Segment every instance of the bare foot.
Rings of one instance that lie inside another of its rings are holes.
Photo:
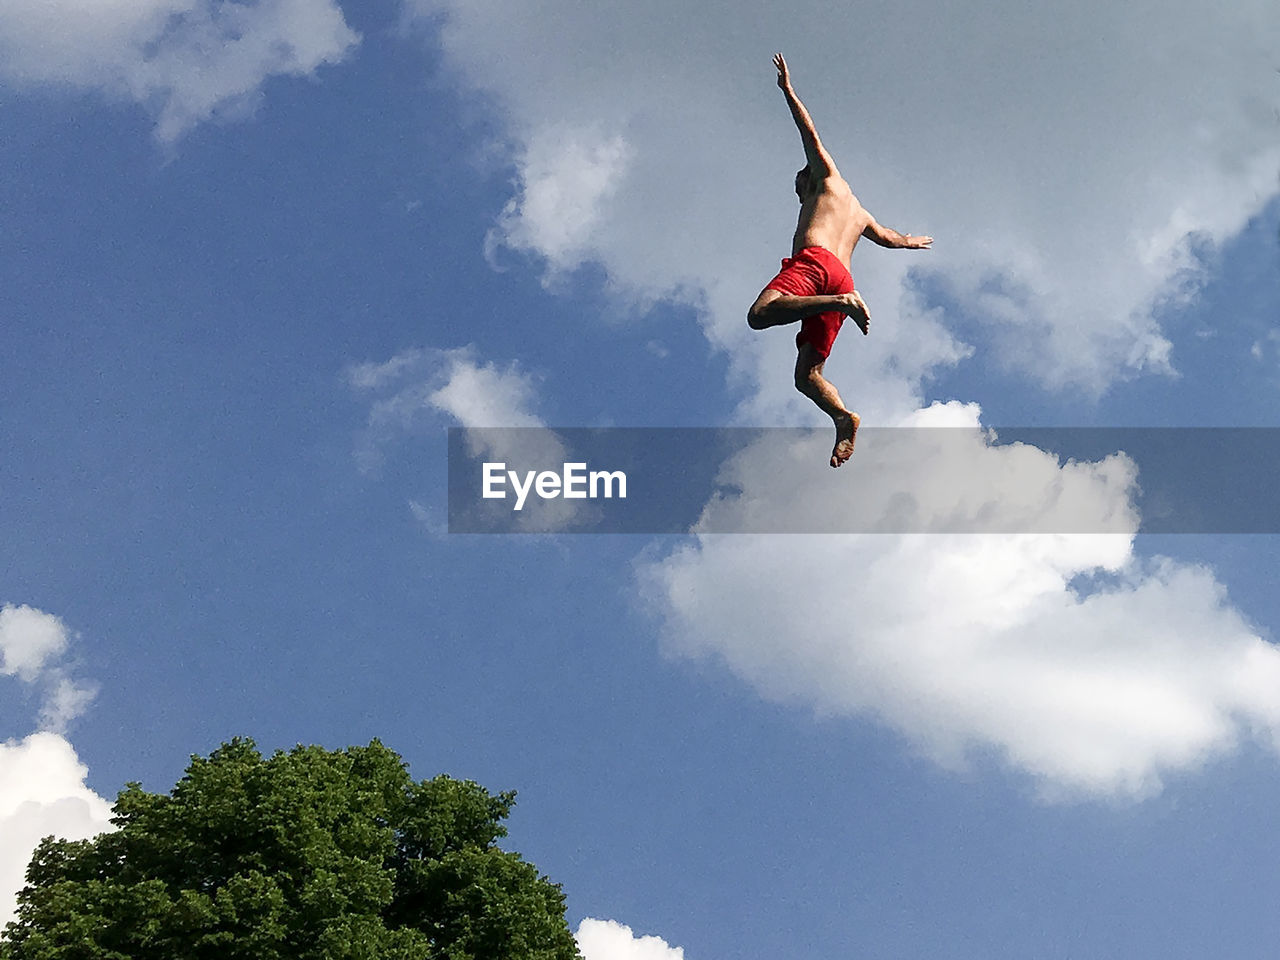
[[[852,456],[854,449],[856,432],[860,423],[860,417],[855,413],[851,413],[844,417],[840,417],[835,420],[836,430],[836,442],[833,448],[830,464],[832,468],[838,468]]]
[[[855,321],[865,336],[869,333],[870,314],[868,307],[859,293],[855,290],[845,296],[846,303],[843,309],[844,313]]]

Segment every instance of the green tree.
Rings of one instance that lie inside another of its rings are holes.
[[[477,784],[441,776],[415,783],[398,755],[378,743],[331,752],[312,745],[264,758],[251,740],[235,739],[205,758],[197,757],[169,795],[148,793],[132,782],[118,795],[112,822],[120,829],[87,841],[44,840],[33,855],[15,919],[0,937],[0,958],[7,960],[366,960],[579,960],[578,950],[564,919],[564,898],[559,888],[516,854],[497,848],[515,793],[491,794]]]

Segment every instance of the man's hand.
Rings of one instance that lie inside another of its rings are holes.
[[[902,248],[907,249],[925,249],[930,248],[934,238],[927,236],[918,236],[906,235],[903,239]]]
[[[781,53],[776,53],[773,59],[773,62],[778,72],[777,81],[778,87],[784,91],[789,91],[791,88],[788,69],[784,58]]]

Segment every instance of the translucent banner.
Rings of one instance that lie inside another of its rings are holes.
[[[828,467],[832,429],[736,428],[457,428],[449,430],[448,525],[450,533],[892,533],[1280,533],[1280,428],[861,428],[852,460],[837,470]]]

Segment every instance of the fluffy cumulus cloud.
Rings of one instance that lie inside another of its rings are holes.
[[[0,926],[12,918],[18,890],[23,886],[26,867],[38,842],[48,834],[70,839],[88,838],[110,828],[110,804],[85,785],[86,769],[62,733],[68,724],[85,711],[96,694],[96,685],[75,678],[66,660],[74,637],[60,617],[26,605],[0,606],[0,675],[8,675],[42,692],[38,731],[22,740],[0,741]]]
[[[869,209],[887,224],[938,238],[930,253],[859,251],[854,274],[878,321],[871,339],[833,357],[833,366],[853,365],[898,414],[916,398],[922,376],[968,352],[915,291],[908,268],[928,268],[971,323],[985,323],[993,334],[994,361],[1023,368],[1049,386],[1101,390],[1118,377],[1169,368],[1171,345],[1156,320],[1160,305],[1194,291],[1197,270],[1189,240],[1220,241],[1232,234],[1275,193],[1280,154],[1273,124],[1280,11],[1263,0],[1223,5],[1184,0],[1159,7],[1094,0],[1015,6],[834,8],[812,0],[785,5],[657,2],[623,9],[553,0],[512,6],[492,0],[406,0],[407,7],[439,23],[449,66],[500,105],[520,171],[512,204],[499,225],[515,246],[540,252],[554,269],[590,257],[605,265],[613,283],[641,298],[676,294],[702,307],[705,333],[731,351],[740,373],[767,386],[752,414],[788,412],[787,383],[764,372],[786,368],[787,338],[747,334],[742,313],[786,251],[796,208],[789,178],[803,156],[768,63],[774,47],[790,54],[795,82],[845,173]]]
[[[715,658],[772,701],[807,703],[823,714],[874,718],[947,767],[990,756],[1033,778],[1045,796],[1145,795],[1159,789],[1168,773],[1194,770],[1253,735],[1280,747],[1280,651],[1263,639],[1228,602],[1224,589],[1209,570],[1162,559],[1143,562],[1133,551],[1133,472],[1122,456],[1095,464],[1060,464],[1032,447],[986,447],[980,433],[966,431],[964,443],[985,447],[958,453],[983,466],[985,495],[978,497],[948,469],[906,471],[900,490],[916,504],[915,530],[945,529],[968,522],[1020,530],[1051,516],[1048,529],[1114,529],[1121,533],[1027,533],[1001,536],[922,533],[903,536],[701,536],[640,567],[641,586],[659,620],[668,650],[679,656]],[[736,495],[708,505],[703,524],[715,528],[717,511],[786,515],[816,503],[838,523],[839,506],[822,475],[768,449],[747,452],[727,467]],[[976,421],[977,409],[952,405],[932,413],[942,422]]]
[[[35,733],[22,740],[0,743],[0,925],[13,918],[17,893],[24,884],[25,871],[32,852],[42,838],[51,835],[69,839],[85,839],[110,829],[110,803],[85,785],[86,769],[67,740],[55,733]]]
[[[646,586],[662,618],[669,649],[682,655],[715,657],[768,698],[812,704],[823,714],[875,717],[944,765],[957,765],[973,754],[993,753],[1015,769],[1031,774],[1049,795],[1145,795],[1158,789],[1166,773],[1196,769],[1255,730],[1273,744],[1280,729],[1280,655],[1230,607],[1222,587],[1206,569],[1162,562],[1147,566],[1134,559],[1129,541],[1117,535],[801,537],[787,539],[704,536],[644,570]],[[1081,587],[1079,577],[1113,574],[1106,587]]]
[[[19,84],[50,84],[98,91],[144,104],[156,117],[156,136],[163,141],[172,141],[193,125],[216,114],[234,115],[251,108],[265,80],[273,76],[305,76],[322,64],[340,61],[357,41],[334,0],[259,0],[253,4],[222,0],[9,0],[0,6],[0,74]]]
[[[575,936],[584,960],[684,960],[683,948],[670,946],[659,937],[651,935],[636,937],[631,928],[615,921],[587,918],[581,922]]]

